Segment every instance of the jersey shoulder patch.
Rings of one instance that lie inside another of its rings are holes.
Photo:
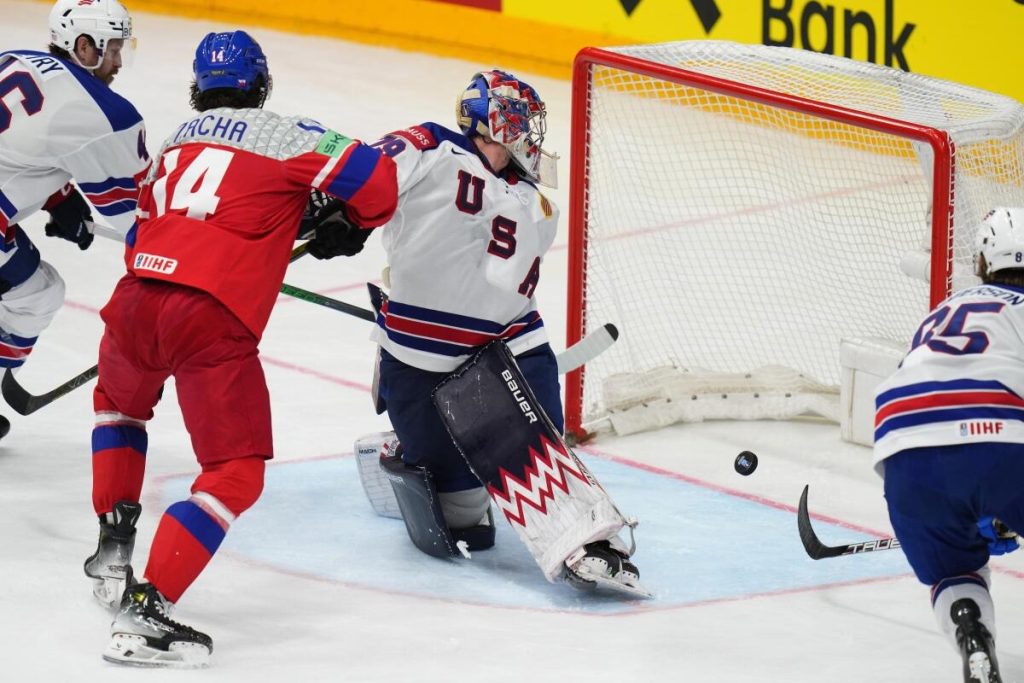
[[[433,122],[428,122],[393,132],[390,136],[400,138],[408,142],[421,151],[437,148],[443,142],[449,142],[470,152],[474,151],[472,144],[466,136]]]

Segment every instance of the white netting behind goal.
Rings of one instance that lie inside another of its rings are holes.
[[[582,299],[569,304],[585,310],[586,332],[610,321],[623,333],[615,346],[587,366],[581,397],[583,424],[639,406],[698,398],[682,381],[711,373],[750,399],[768,394],[762,382],[742,383],[752,373],[782,376],[782,398],[798,393],[837,394],[840,339],[852,336],[908,340],[929,305],[929,284],[906,274],[900,263],[913,253],[924,256],[931,241],[932,146],[816,113],[805,113],[737,87],[683,85],[666,76],[644,76],[631,65],[590,64],[587,112],[574,116],[574,135],[585,135],[586,174],[572,189],[582,193],[583,211],[573,249],[583,249]],[[880,66],[793,49],[704,41],[616,48],[609,52],[781,94],[946,131],[954,145],[954,224],[951,237],[954,285],[970,282],[973,227],[993,205],[1024,204],[1024,108],[1009,98]],[[733,417],[765,417],[764,410],[742,407]],[[726,417],[720,403],[707,416]],[[797,411],[830,412],[800,404]],[[685,387],[670,393],[665,384]]]

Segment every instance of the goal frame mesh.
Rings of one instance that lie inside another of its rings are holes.
[[[567,320],[567,346],[578,342],[590,329],[611,321],[599,320],[589,321],[587,309],[587,233],[589,202],[588,174],[590,161],[591,121],[592,74],[595,67],[608,67],[722,95],[744,99],[763,105],[814,116],[880,133],[901,137],[929,146],[933,150],[930,284],[929,304],[932,308],[949,295],[953,276],[953,220],[954,144],[949,134],[944,130],[762,88],[669,65],[654,62],[600,48],[588,47],[579,52],[573,65],[571,114]],[[566,374],[565,384],[565,431],[579,440],[586,437],[583,420],[586,366]]]

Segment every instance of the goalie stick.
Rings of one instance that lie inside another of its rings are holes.
[[[566,374],[584,365],[598,356],[614,344],[619,335],[617,328],[611,323],[607,323],[602,326],[556,356],[559,374]]]
[[[797,518],[799,535],[802,543],[809,557],[815,560],[884,550],[899,549],[901,545],[898,539],[891,537],[851,543],[835,546],[828,546],[821,542],[812,528],[807,502],[809,489],[809,485],[805,485],[799,501]]]
[[[94,365],[46,393],[38,395],[31,394],[18,382],[10,368],[6,369],[3,378],[0,382],[0,392],[9,405],[19,414],[25,416],[34,412],[63,396],[96,377],[98,373],[98,366]],[[94,223],[89,226],[94,233],[112,239],[123,241],[123,237],[116,230]],[[308,241],[294,248],[291,253],[290,262],[296,261],[307,253]]]

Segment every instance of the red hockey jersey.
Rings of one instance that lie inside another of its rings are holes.
[[[261,337],[281,285],[310,189],[314,187],[346,202],[348,217],[361,227],[372,228],[389,221],[397,205],[396,165],[375,149],[330,130],[309,119],[284,117],[259,109],[216,109],[204,112],[182,125],[164,144],[140,195],[138,229],[128,235],[126,259],[129,271],[139,277],[175,282],[208,292],[226,305],[257,337]]]

